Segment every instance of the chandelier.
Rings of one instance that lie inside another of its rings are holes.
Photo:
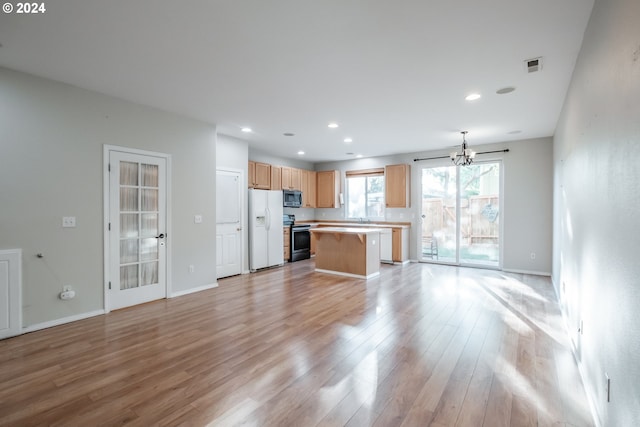
[[[472,164],[474,157],[475,159],[476,152],[469,148],[468,149],[467,143],[465,138],[468,131],[462,131],[461,133],[463,137],[462,149],[460,155],[455,151],[450,153],[450,157],[452,161],[456,166],[460,165],[464,166]]]

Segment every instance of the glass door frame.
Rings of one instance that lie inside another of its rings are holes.
[[[417,205],[417,216],[419,220],[419,227],[417,227],[417,253],[419,262],[446,265],[497,270],[502,270],[503,266],[504,250],[504,220],[503,216],[504,210],[504,163],[502,158],[494,158],[474,162],[473,164],[483,164],[498,163],[499,167],[499,212],[500,216],[498,246],[498,265],[496,266],[478,264],[461,262],[460,252],[462,235],[461,230],[461,190],[460,169],[465,166],[456,166],[452,164],[450,160],[444,160],[434,161],[420,167],[419,179],[420,187],[420,201]],[[456,167],[456,244],[455,261],[444,261],[425,258],[423,255],[422,231],[423,219],[422,197],[424,193],[424,189],[422,179],[423,169],[441,168],[442,167]]]

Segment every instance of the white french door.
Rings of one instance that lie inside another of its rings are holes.
[[[421,242],[421,261],[438,262],[450,264],[496,268],[500,267],[501,241],[500,212],[501,162],[475,162],[471,165],[431,167],[422,169],[422,196],[421,215],[422,219]]]
[[[167,161],[165,157],[111,150],[109,154],[109,215],[108,220],[109,248],[107,309],[117,309],[167,297],[166,273],[167,266]]]
[[[241,274],[242,270],[242,196],[245,190],[242,181],[242,175],[239,171],[217,170],[216,179],[216,268],[217,278]]]

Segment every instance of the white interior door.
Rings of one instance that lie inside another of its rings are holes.
[[[167,187],[166,182],[167,158],[116,151],[109,151],[109,171],[109,274],[108,307],[113,310],[167,297],[166,271],[167,245]]]
[[[216,183],[216,254],[217,278],[241,274],[242,270],[242,201],[243,187],[240,172],[217,170]]]

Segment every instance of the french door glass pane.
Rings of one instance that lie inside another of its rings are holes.
[[[120,241],[120,264],[126,264],[133,263],[138,261],[138,239],[127,239]]]
[[[158,260],[158,239],[154,238],[148,238],[146,239],[141,239],[140,244],[140,260],[143,261]]]
[[[461,184],[460,211],[461,219],[460,262],[466,264],[473,264],[498,267],[499,263],[499,211],[500,163],[485,163],[483,164],[475,164],[461,168]]]
[[[159,232],[158,227],[158,214],[152,213],[154,214],[146,213],[142,214],[141,235],[142,237],[146,237],[157,236]]]
[[[158,187],[158,166],[156,165],[141,164],[141,177],[142,181],[141,185],[145,187]]]
[[[134,186],[138,186],[138,163],[121,161],[120,164],[120,185]]]
[[[153,262],[145,263],[141,264],[141,286],[147,285],[154,284],[158,283],[158,270],[159,266],[157,261]]]
[[[120,290],[134,288],[138,287],[138,264],[120,266]]]
[[[136,188],[120,187],[120,211],[138,211],[138,189]]]
[[[120,238],[130,238],[138,236],[138,214],[122,213],[124,214],[120,214]]]
[[[457,189],[457,171],[455,166],[445,166],[447,167],[429,168],[423,169],[422,178],[422,211],[423,215],[422,232],[422,258],[431,259],[446,262],[457,262],[456,256],[457,250],[457,220],[456,211]]]
[[[141,211],[158,211],[158,189],[141,189],[141,205],[142,203]]]

